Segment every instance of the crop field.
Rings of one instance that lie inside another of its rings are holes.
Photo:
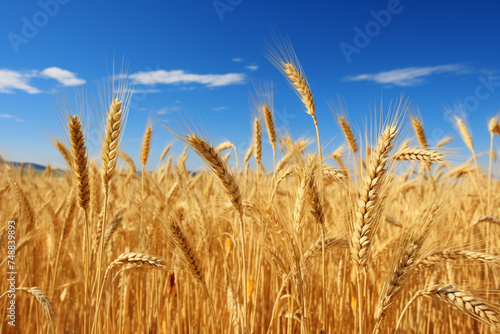
[[[252,121],[253,139],[247,150],[239,151],[232,142],[213,142],[193,125],[188,111],[174,116],[173,126],[146,123],[140,157],[120,149],[130,102],[130,83],[124,78],[104,97],[100,151],[97,160],[88,153],[86,125],[90,116],[84,108],[72,108],[64,97],[59,105],[66,135],[53,141],[66,163],[63,172],[49,167],[40,174],[28,166],[14,166],[3,156],[0,166],[0,244],[1,270],[14,280],[0,280],[1,333],[316,333],[488,333],[500,330],[500,254],[500,184],[495,176],[496,154],[492,148],[500,133],[500,119],[492,118],[479,136],[489,136],[491,150],[478,153],[465,115],[459,110],[447,111],[457,129],[456,136],[443,138],[434,148],[429,146],[423,118],[405,97],[379,109],[361,129],[350,123],[348,111],[337,105],[331,113],[338,125],[320,133],[313,94],[301,66],[287,43],[271,49],[270,59],[297,94],[305,112],[310,116],[311,138],[296,139],[277,130],[271,91],[265,87],[255,91],[255,110]],[[167,131],[187,148],[175,160],[167,145],[155,171],[146,168],[155,131]],[[263,168],[263,146],[272,147],[273,169]],[[15,295],[16,330],[8,326],[11,295]],[[201,168],[189,171],[185,164],[188,155],[199,156]],[[461,140],[470,151],[460,155],[451,147]],[[344,137],[344,145],[330,146],[327,139]],[[489,165],[477,164],[480,154]]]

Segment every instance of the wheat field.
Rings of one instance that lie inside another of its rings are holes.
[[[299,96],[317,137],[298,140],[276,130],[271,95],[257,91],[252,146],[240,153],[232,142],[214,143],[183,120],[177,129],[146,124],[140,157],[119,149],[131,98],[125,85],[118,86],[105,100],[100,159],[91,159],[87,149],[86,112],[73,113],[66,103],[61,104],[66,136],[53,142],[66,162],[65,172],[57,174],[49,167],[40,175],[30,167],[14,166],[2,158],[0,173],[1,269],[7,273],[9,261],[15,262],[15,329],[8,325],[9,281],[1,279],[2,333],[396,333],[488,333],[500,330],[499,282],[500,185],[492,170],[496,159],[493,144],[500,132],[500,122],[496,117],[483,127],[490,137],[489,166],[481,166],[466,119],[460,112],[450,112],[458,133],[430,147],[422,119],[404,98],[395,102],[385,110],[379,110],[381,121],[357,130],[341,107],[332,113],[339,126],[320,135],[313,93],[295,55],[288,46],[270,49],[270,58]],[[147,170],[153,132],[168,131],[188,148],[174,161],[167,145],[155,170]],[[188,155],[197,155],[204,164],[198,171],[189,171],[185,164]],[[263,168],[263,149],[267,144],[272,148],[273,170]],[[345,136],[342,146],[322,145],[321,137]],[[457,156],[451,145],[462,140],[470,152]],[[15,240],[15,258],[5,250],[9,240]],[[15,233],[10,226],[9,221],[15,221]],[[236,158],[231,168],[227,159]]]

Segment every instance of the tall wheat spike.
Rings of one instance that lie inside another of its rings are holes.
[[[107,189],[111,180],[114,175],[119,154],[120,138],[122,111],[122,102],[115,98],[112,102],[107,116],[107,120],[105,132],[105,135],[102,146],[102,164],[103,168],[102,177],[104,187]]]
[[[350,126],[343,116],[338,116],[338,121],[345,137],[346,138],[349,149],[354,153],[358,152],[358,148],[356,140]]]
[[[87,159],[87,151],[83,134],[81,121],[79,120],[77,115],[73,116],[69,116],[69,124],[68,124],[70,136],[73,159],[73,173],[76,185],[77,193],[77,198],[80,206],[86,215],[88,215],[90,200],[90,190],[89,175]]]
[[[150,151],[150,147],[152,131],[152,126],[148,126],[144,135],[142,143],[141,156],[141,163],[144,167],[146,165],[149,155]]]
[[[424,127],[421,121],[416,117],[411,116],[411,123],[417,138],[417,140],[421,148],[428,148],[428,144],[427,139],[425,133]]]
[[[386,172],[386,166],[392,146],[392,142],[397,134],[397,128],[394,126],[387,126],[380,136],[378,143],[370,158],[370,162],[367,167],[367,175],[363,178],[356,209],[351,234],[351,257],[359,271],[366,265],[367,258],[373,236],[378,226],[379,219],[376,215],[380,197],[379,192],[384,180],[384,176]]]

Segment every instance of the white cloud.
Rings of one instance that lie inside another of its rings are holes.
[[[24,122],[24,119],[21,119],[9,114],[0,114],[0,118],[10,119],[17,122]]]
[[[0,69],[0,93],[12,93],[14,89],[21,90],[26,92],[30,94],[34,94],[42,92],[40,90],[30,85],[29,84],[30,79],[37,74],[30,72],[19,72],[6,69]]]
[[[54,79],[58,81],[65,86],[77,86],[82,85],[86,83],[86,81],[82,79],[76,77],[76,74],[72,72],[56,67],[51,67],[44,69],[41,73],[42,76]]]
[[[243,62],[243,59],[241,58],[233,58],[232,61],[235,62]]]
[[[465,72],[465,68],[461,65],[439,65],[441,66],[427,67],[412,67],[382,72],[374,74],[363,74],[355,76],[349,76],[343,79],[349,81],[372,81],[381,84],[393,84],[399,86],[414,86],[424,82],[424,78],[436,74],[448,72],[453,73],[460,74]]]
[[[137,94],[158,93],[162,91],[159,89],[134,89],[132,92],[132,93]]]
[[[173,70],[169,71],[163,70],[154,70],[156,71],[138,72],[130,76],[139,84],[152,85],[159,84],[196,83],[203,84],[209,87],[223,86],[243,83],[246,74],[240,73],[214,74],[195,74],[187,73],[182,70]]]
[[[245,66],[245,68],[250,70],[253,71],[257,70],[259,67],[256,65],[247,65],[249,66]]]
[[[6,69],[0,69],[0,93],[11,93],[15,90],[20,90],[32,94],[41,93],[41,90],[29,84],[32,78],[49,78],[57,80],[65,86],[76,86],[84,84],[87,81],[76,77],[75,73],[56,67],[45,68],[43,71],[34,70],[28,71],[17,71]]]
[[[164,115],[168,113],[169,112],[169,108],[167,107],[165,107],[163,108],[158,111],[157,110],[157,114],[162,115]]]

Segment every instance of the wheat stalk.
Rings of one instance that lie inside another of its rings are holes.
[[[470,293],[457,288],[452,285],[437,285],[426,289],[421,295],[444,303],[450,306],[456,310],[464,314],[489,326],[496,331],[500,331],[500,313],[498,309],[492,306],[486,301]]]
[[[439,204],[433,204],[428,212],[419,213],[418,217],[421,221],[417,221],[417,225],[406,230],[402,237],[402,242],[399,248],[399,254],[396,258],[396,262],[393,270],[388,276],[384,285],[374,316],[377,321],[373,332],[377,332],[389,309],[396,299],[404,290],[409,281],[416,271],[417,266],[419,262],[421,249],[426,238],[435,219]]]

